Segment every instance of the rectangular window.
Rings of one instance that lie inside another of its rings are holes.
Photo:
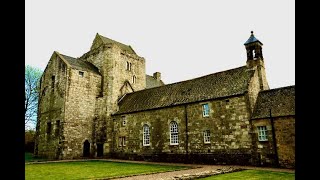
[[[126,137],[124,136],[120,137],[119,136],[119,140],[118,143],[119,147],[124,146],[126,146]]]
[[[55,136],[59,136],[60,132],[60,120],[57,120],[56,123]]]
[[[259,141],[268,141],[267,136],[267,131],[266,126],[258,126],[258,137]]]
[[[203,117],[208,117],[209,115],[209,104],[204,104],[202,105],[203,109]]]
[[[79,75],[80,77],[84,77],[84,72],[80,71],[79,70]]]
[[[47,124],[47,128],[46,131],[47,129],[47,134],[51,134],[51,122],[48,122]]]
[[[210,130],[206,130],[205,132],[204,130],[204,143],[210,143]]]
[[[124,136],[125,137],[121,137],[123,138],[122,141],[122,146],[126,146],[126,137]]]
[[[143,146],[150,146],[150,129],[148,125],[144,125],[143,128]]]
[[[122,137],[119,137],[119,141],[118,142],[120,148],[122,145]]]

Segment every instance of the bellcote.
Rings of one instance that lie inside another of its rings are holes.
[[[247,53],[247,61],[252,60],[263,60],[262,47],[263,44],[254,36],[253,31],[251,31],[251,35],[248,40],[244,43]]]

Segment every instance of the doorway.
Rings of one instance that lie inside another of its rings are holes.
[[[97,146],[97,157],[102,157],[103,155],[103,144],[102,143],[98,143]]]
[[[89,157],[90,155],[90,144],[88,140],[86,140],[83,145],[83,157]]]

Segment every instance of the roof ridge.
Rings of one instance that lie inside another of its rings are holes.
[[[295,87],[295,85],[289,85],[291,86],[287,86],[270,89],[266,90],[259,91],[262,92],[266,92],[278,90],[285,89],[287,89]]]
[[[130,45],[127,45],[125,44],[112,39],[101,35],[99,34],[98,34],[100,37],[105,38],[109,40],[113,41],[122,45],[124,45],[130,47],[132,49]]]
[[[59,53],[59,54],[70,58],[77,59],[79,58],[75,58],[71,56]]]
[[[128,94],[139,92],[152,89],[159,88],[167,87],[173,85],[186,82],[194,80],[203,78],[209,76],[216,74],[218,74],[234,70],[246,67],[245,65],[243,66],[242,66],[235,68],[223,71],[213,73],[198,77],[186,80],[181,81],[168,84],[162,85],[163,86],[154,87],[146,89],[144,89],[137,91],[129,93]]]

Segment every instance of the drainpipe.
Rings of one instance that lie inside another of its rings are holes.
[[[185,163],[188,163],[189,162],[188,151],[188,120],[187,115],[188,117],[187,112],[187,105],[184,106],[185,116],[185,122],[186,128],[185,126],[186,130],[185,129],[186,136],[186,140],[185,144],[186,142],[186,147],[184,148],[186,148]]]
[[[272,116],[271,109],[269,109],[270,117],[271,124],[272,128],[272,134],[273,144],[275,156],[275,164],[278,168],[279,164],[278,155],[277,149],[277,145],[275,132],[274,127],[274,121]]]

